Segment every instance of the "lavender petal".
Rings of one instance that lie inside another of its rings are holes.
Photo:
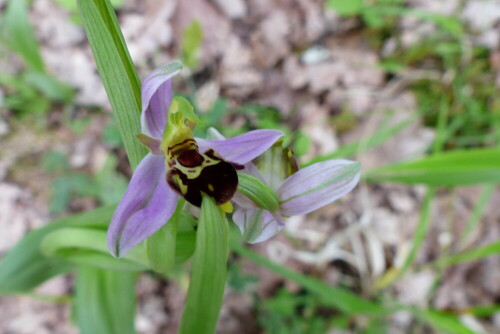
[[[360,177],[360,163],[352,161],[339,159],[340,160],[331,160],[317,163],[300,170],[286,179],[277,191],[281,202],[281,213],[285,216],[299,215],[309,213],[336,200],[350,192],[358,184]]]
[[[204,152],[210,149],[214,149],[221,157],[230,162],[241,164],[245,164],[251,161],[260,155],[272,146],[279,138],[283,136],[282,132],[278,130],[254,130],[233,138],[221,140],[207,140],[199,138],[195,138],[201,151]]]
[[[141,120],[141,124],[142,132],[151,137],[162,139],[163,132],[167,121],[167,112],[172,98],[171,83],[171,78],[180,72],[182,65],[179,61],[174,61],[155,70],[147,77],[142,81],[141,96],[142,103]]]
[[[251,244],[265,241],[271,238],[284,228],[284,223],[281,217],[272,214],[267,210],[255,208],[256,209],[238,209],[233,215],[233,220],[239,228],[245,241]]]
[[[164,157],[154,155],[149,153],[141,162],[134,173],[127,190],[124,196],[120,202],[111,221],[108,231],[108,248],[113,255],[118,257],[122,256],[128,251],[154,233],[164,224],[169,220],[176,208],[178,197],[168,185],[165,179],[166,168]]]

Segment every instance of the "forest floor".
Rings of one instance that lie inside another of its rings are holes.
[[[446,100],[450,109],[461,113],[461,100],[450,91],[461,83],[460,93],[480,87],[496,87],[500,84],[500,1],[406,0],[405,9],[453,18],[452,23],[436,20],[434,16],[373,14],[368,9],[342,16],[321,1],[312,0],[192,0],[154,1],[127,0],[118,7],[118,17],[132,57],[142,79],[153,69],[177,57],[194,62],[174,83],[176,91],[191,97],[200,113],[209,115],[210,123],[229,135],[257,127],[278,127],[289,133],[290,143],[302,162],[336,151],[355,141],[363,143],[347,157],[361,162],[365,170],[425,155],[436,140],[437,111]],[[310,215],[290,218],[284,232],[268,241],[251,247],[275,262],[319,278],[331,285],[341,284],[366,297],[380,295],[410,305],[453,311],[500,303],[500,258],[496,256],[437,270],[428,264],[444,254],[500,240],[500,223],[500,189],[493,189],[477,224],[466,240],[458,242],[485,190],[482,186],[438,190],[430,209],[430,228],[409,273],[383,290],[379,284],[386,273],[408,253],[422,213],[422,203],[428,190],[423,186],[362,182],[353,192],[340,201],[327,206]],[[77,91],[72,104],[51,103],[42,111],[29,112],[0,107],[0,255],[4,254],[28,232],[64,214],[83,211],[119,200],[131,173],[91,52],[76,13],[56,1],[34,0],[29,12],[48,72]],[[276,322],[310,321],[328,318],[330,310],[322,314],[313,302],[311,315],[296,310],[286,315],[275,305],[282,301],[301,306],[297,298],[304,293],[299,286],[249,261],[233,257],[230,268],[230,278],[219,325],[219,333],[272,333]],[[141,274],[137,285],[138,305],[136,323],[139,334],[174,333],[181,316],[189,272],[185,270],[174,280],[162,280],[150,274]],[[69,304],[25,296],[0,297],[0,334],[65,334],[78,333],[71,321]],[[387,317],[387,333],[432,333],[431,329],[403,311]],[[467,137],[460,132],[445,141],[445,148],[482,146],[484,124],[467,123]],[[72,275],[52,279],[36,290],[39,295],[64,296],[73,290]],[[463,314],[462,320],[478,332],[500,333],[500,312],[490,317],[479,318]],[[23,72],[24,64],[16,54],[0,51],[0,71],[13,75]],[[199,50],[183,49],[187,39],[197,39],[194,20],[200,23],[204,38]],[[12,96],[17,90],[0,82],[0,97]],[[362,324],[341,330],[331,329],[329,333],[361,333]],[[479,104],[486,103],[487,95],[472,94]],[[391,133],[378,143],[374,143],[385,130]],[[466,29],[458,35],[453,22]],[[296,328],[308,328],[300,322]],[[442,100],[439,93],[450,95]]]

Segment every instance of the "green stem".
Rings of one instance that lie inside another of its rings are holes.
[[[184,334],[211,334],[215,332],[218,318],[223,298],[227,272],[228,242],[228,224],[226,218],[221,209],[217,206],[212,198],[205,196],[203,198],[196,240],[196,247],[192,271],[192,275],[185,307],[179,333]]]
[[[165,274],[171,269],[175,262],[176,250],[177,233],[180,215],[184,206],[185,201],[181,199],[178,203],[176,210],[168,222],[161,227],[158,231],[146,240],[147,255],[149,263],[154,270],[160,273]]]

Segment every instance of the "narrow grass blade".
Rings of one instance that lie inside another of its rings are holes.
[[[339,149],[332,153],[316,157],[301,166],[305,167],[315,163],[327,160],[339,158],[347,158],[359,153],[368,151],[381,145],[404,129],[415,121],[417,119],[412,117],[412,118],[402,121],[391,127],[381,127],[381,130],[366,138],[359,141],[342,146]]]
[[[372,170],[365,174],[367,180],[373,182],[399,182],[413,184],[426,184],[432,186],[459,186],[486,183],[500,183],[500,148],[479,148],[470,150],[446,152],[437,154],[415,161],[401,163]]]
[[[334,307],[345,313],[352,314],[366,314],[379,315],[388,314],[394,311],[392,308],[388,308],[360,297],[353,293],[345,289],[331,286],[317,279],[303,275],[292,270],[275,263],[243,246],[238,239],[240,237],[235,233],[235,237],[231,237],[231,249],[238,254],[286,278],[295,282],[312,293],[316,294],[322,301],[325,305]]]
[[[476,333],[464,325],[459,321],[456,316],[443,313],[438,311],[432,310],[419,310],[414,312],[415,316],[424,322],[429,324],[441,333],[458,334],[473,334]]]
[[[435,195],[435,189],[428,189],[423,201],[421,211],[419,222],[415,231],[410,251],[403,264],[399,272],[400,276],[401,275],[406,272],[411,266],[414,263],[417,253],[420,249],[428,234],[431,218],[431,208]]]
[[[500,305],[498,304],[496,305],[476,306],[474,306],[463,311],[463,313],[466,313],[471,314],[475,316],[482,317],[488,317],[493,315],[496,313],[500,312]]]
[[[438,266],[447,266],[454,265],[465,262],[473,261],[492,256],[500,256],[500,241],[494,242],[478,248],[447,257],[442,258],[437,260],[434,264]]]
[[[204,195],[196,239],[196,244],[191,281],[179,333],[184,334],[210,334],[215,333],[218,318],[223,298],[227,272],[228,242],[228,224],[224,214],[210,197]]]
[[[84,266],[80,266],[78,270],[75,289],[76,293],[74,310],[76,314],[77,323],[82,334],[94,334],[98,333],[115,334],[135,334],[134,326],[135,310],[135,274],[126,272],[107,270]]]
[[[411,267],[415,260],[416,256],[428,233],[430,225],[431,206],[435,195],[435,190],[432,188],[427,190],[426,194],[423,201],[421,209],[420,218],[414,234],[411,247],[409,252],[400,268],[396,267],[391,268],[374,284],[377,290],[386,288],[399,278]]]
[[[25,62],[34,70],[41,72],[45,71],[44,65],[39,48],[38,42],[33,29],[29,21],[28,10],[28,0],[10,0],[7,5],[7,8],[3,17],[1,29],[2,27],[2,39],[9,47],[22,56]]]
[[[0,264],[0,294],[8,294],[24,292],[34,288],[48,279],[59,274],[66,273],[72,269],[73,265],[63,260],[47,257],[41,252],[40,247],[43,240],[47,235],[56,230],[65,227],[92,227],[105,229],[114,211],[115,205],[104,207],[80,214],[58,220],[51,223],[44,227],[31,232],[27,235],[9,251]]]
[[[137,166],[147,152],[145,148],[136,139],[136,135],[141,133],[140,124],[141,99],[140,84],[121,32],[113,9],[108,0],[77,0],[84,27],[100,74],[119,126],[129,160],[133,168]]]
[[[487,206],[495,189],[495,185],[486,185],[482,190],[478,200],[462,233],[460,240],[460,245],[462,249],[466,245],[471,234],[477,226],[482,217]]]
[[[23,78],[26,82],[31,84],[48,98],[53,101],[57,101],[61,102],[70,103],[74,96],[74,88],[71,87],[61,82],[54,78],[49,74],[36,71],[25,71]]]

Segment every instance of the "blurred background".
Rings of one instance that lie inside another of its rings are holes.
[[[254,128],[278,128],[287,134],[286,141],[303,164],[318,156],[342,157],[361,161],[364,171],[444,151],[498,146],[500,136],[500,1],[476,0],[273,0],[113,0],[124,36],[140,77],[173,59],[181,59],[187,68],[174,81],[175,91],[189,98],[206,121],[197,131],[201,135],[211,125],[230,137]],[[131,170],[79,17],[75,0],[0,0],[0,257],[28,232],[58,217],[118,202],[126,188]],[[307,216],[289,218],[285,231],[267,242],[251,247],[276,263],[317,278],[332,286],[342,286],[376,302],[392,301],[453,316],[475,333],[500,333],[500,249],[484,257],[435,265],[440,258],[477,249],[500,239],[500,190],[493,185],[428,190],[425,186],[380,182],[362,182],[350,195]],[[454,333],[454,327],[441,319],[422,319],[402,310],[380,318],[346,317],[297,284],[238,256],[231,256],[228,283],[218,333]],[[67,295],[72,291],[73,276],[61,276],[46,283],[30,296],[0,297],[0,334],[78,333],[72,324]],[[183,268],[168,281],[147,273],[141,275],[137,284],[138,302],[136,326],[139,333],[174,333],[180,319],[189,276],[189,269]],[[403,268],[404,275],[394,275],[394,268]]]

